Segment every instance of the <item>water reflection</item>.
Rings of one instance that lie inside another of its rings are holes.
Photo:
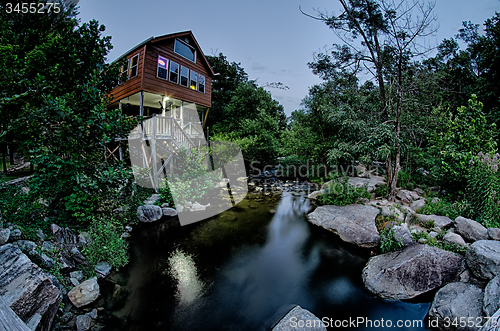
[[[366,251],[357,249],[340,241],[336,236],[307,222],[304,216],[309,207],[308,200],[286,195],[278,205],[264,201],[244,200],[237,209],[228,211],[213,219],[188,226],[145,228],[139,234],[139,238],[132,244],[133,252],[131,263],[122,274],[128,279],[125,285],[129,293],[126,307],[110,307],[115,317],[109,321],[106,330],[187,330],[226,330],[251,331],[266,330],[276,317],[275,313],[292,304],[298,304],[320,317],[339,319],[363,317],[374,319],[422,319],[429,308],[429,303],[385,302],[368,294],[362,285],[361,272],[368,258]],[[274,216],[267,212],[272,208],[276,209]]]

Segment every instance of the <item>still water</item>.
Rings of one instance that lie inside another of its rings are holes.
[[[131,262],[125,269],[113,274],[110,281],[102,287],[102,299],[100,303],[111,312],[105,330],[135,331],[142,330],[173,330],[177,331],[220,330],[254,331],[267,329],[294,304],[302,306],[321,318],[340,320],[363,318],[373,320],[392,320],[392,330],[425,330],[421,327],[395,328],[397,320],[423,320],[430,304],[426,302],[383,301],[369,294],[363,287],[361,272],[368,258],[368,252],[341,242],[335,235],[308,223],[304,215],[309,207],[307,199],[287,195],[278,202],[245,199],[236,207],[212,219],[182,227],[174,223],[164,223],[135,229],[131,250]],[[345,330],[382,330],[361,325],[357,328],[341,328]],[[277,209],[275,214],[268,213],[271,208]]]

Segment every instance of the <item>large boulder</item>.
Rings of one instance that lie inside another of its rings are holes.
[[[73,268],[81,264],[87,264],[87,260],[80,251],[78,247],[80,245],[78,236],[76,236],[74,232],[68,228],[62,228],[55,224],[51,224],[51,230],[53,234],[55,242],[59,245],[60,249],[59,254],[59,262],[61,269]]]
[[[273,327],[272,327],[271,331],[290,331],[294,330],[313,331],[326,331],[325,327],[321,320],[309,311],[299,306],[295,306],[294,308],[290,310],[287,314],[283,316],[279,322]]]
[[[500,274],[500,242],[491,240],[481,240],[473,243],[469,248],[466,255],[466,261],[468,266],[476,277],[489,280]]]
[[[490,240],[495,240],[500,241],[500,228],[489,228],[487,229],[488,233],[488,236]]]
[[[425,245],[418,244],[406,247],[404,250],[392,252],[370,258],[362,273],[362,278],[367,289],[371,292],[383,298],[401,300],[410,299],[427,292],[440,287],[449,282],[454,278],[459,270],[462,258],[452,253],[438,248]]]
[[[500,276],[496,276],[488,283],[485,289],[484,295],[483,306],[483,311],[486,316],[490,316],[494,315],[497,310],[500,309]]]
[[[160,206],[152,205],[147,205],[143,206],[139,206],[137,210],[137,216],[140,221],[146,223],[154,222],[159,220],[161,219],[163,215],[163,211],[161,207]]]
[[[428,313],[429,321],[431,325],[436,326],[440,330],[477,330],[476,323],[482,318],[483,290],[475,285],[459,282],[455,282],[447,285],[440,289],[436,294]],[[472,326],[468,324],[469,318],[474,322]],[[457,321],[457,325],[453,325],[453,320]],[[463,319],[466,323],[460,323]]]
[[[479,240],[484,240],[488,239],[488,230],[483,226],[479,223],[471,219],[469,219],[459,216],[454,221],[456,233],[460,234],[465,240],[471,242]]]
[[[83,282],[68,292],[68,297],[73,304],[78,308],[89,304],[95,301],[99,297],[100,293],[100,289],[96,277],[90,279]]]
[[[349,183],[355,187],[360,188],[366,185],[368,193],[369,192],[373,192],[378,187],[380,187],[386,185],[386,182],[385,182],[383,177],[373,175],[369,178],[350,177],[348,180]]]
[[[359,205],[335,206],[321,206],[315,209],[315,211],[307,215],[307,219],[312,223],[338,234],[343,241],[355,244],[360,247],[369,248],[373,248],[378,246],[380,240],[378,231],[375,224],[375,219],[379,212],[377,208],[371,206]]]
[[[425,223],[425,222],[434,221],[434,226],[440,228],[450,228],[453,223],[453,221],[449,218],[445,216],[431,215],[416,214],[417,219],[422,222]]]
[[[50,330],[53,319],[62,300],[62,296],[59,289],[53,284],[50,277],[39,268],[36,264],[32,263],[26,255],[22,253],[20,249],[11,244],[0,246],[0,296],[5,304],[11,308],[23,321],[35,329],[44,331]]]
[[[500,309],[496,311],[494,315],[491,316],[491,319],[488,319],[484,325],[478,330],[481,331],[500,331]]]

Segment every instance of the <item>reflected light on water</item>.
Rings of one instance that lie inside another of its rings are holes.
[[[169,268],[169,274],[177,281],[177,296],[180,305],[185,305],[193,303],[201,295],[203,288],[203,284],[199,279],[197,269],[194,261],[191,256],[179,249],[176,249],[171,255],[168,260]]]

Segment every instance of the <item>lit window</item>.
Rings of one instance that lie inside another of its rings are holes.
[[[137,74],[138,66],[138,62],[139,54],[137,54],[129,60],[130,66],[128,79],[136,76]]]
[[[161,56],[158,56],[157,73],[157,77],[161,78],[166,80],[168,71],[167,69],[169,60]]]
[[[174,52],[180,55],[193,62],[196,62],[196,52],[194,48],[190,46],[186,43],[178,39],[175,39],[174,50]]]
[[[201,75],[199,75],[199,80],[198,91],[203,92],[201,93],[205,93],[205,77]]]
[[[198,89],[197,88],[198,74],[196,72],[192,71],[191,71],[190,88],[194,90]]]
[[[189,69],[183,66],[181,66],[181,76],[180,85],[187,87],[188,87],[189,71]]]
[[[175,63],[176,62],[171,61],[170,66],[170,74],[169,79],[171,82],[178,83],[179,68],[179,64]]]

